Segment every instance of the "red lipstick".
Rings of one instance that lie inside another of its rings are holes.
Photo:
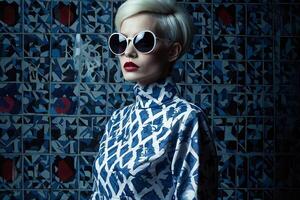
[[[126,62],[124,65],[124,69],[128,72],[133,72],[138,70],[139,66],[132,62]]]

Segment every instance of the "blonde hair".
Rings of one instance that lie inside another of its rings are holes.
[[[121,23],[126,19],[137,14],[144,13],[149,13],[158,18],[158,24],[162,30],[169,30],[164,32],[164,36],[173,41],[174,42],[179,42],[183,48],[179,57],[180,57],[189,49],[192,42],[194,29],[191,17],[186,11],[177,4],[175,0],[127,0],[120,6],[115,17],[115,24],[118,31],[120,31]]]

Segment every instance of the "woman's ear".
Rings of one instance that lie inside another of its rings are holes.
[[[175,61],[179,56],[182,50],[182,47],[180,43],[178,42],[176,42],[172,44],[169,49],[168,56],[168,60],[170,63]]]

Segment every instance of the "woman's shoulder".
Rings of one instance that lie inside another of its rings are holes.
[[[176,103],[175,106],[178,111],[178,109],[182,111],[182,112],[186,112],[186,113],[194,115],[205,114],[204,110],[199,106],[193,103],[188,101],[185,99],[179,97],[176,99]]]

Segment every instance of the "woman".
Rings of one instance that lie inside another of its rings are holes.
[[[212,158],[215,154],[215,150],[210,139],[210,132],[203,111],[198,107],[178,97],[176,87],[169,75],[174,64],[187,50],[192,40],[192,24],[187,14],[177,6],[175,2],[163,0],[129,0],[121,5],[116,15],[115,22],[118,32],[111,35],[108,42],[110,50],[118,56],[124,78],[129,81],[137,82],[134,88],[136,99],[135,103],[117,110],[112,114],[100,143],[99,154],[95,161],[93,174],[94,178],[94,192],[91,199],[182,199],[213,199],[209,194],[214,194],[216,173],[216,164]],[[212,173],[207,172],[207,168],[212,169]]]

